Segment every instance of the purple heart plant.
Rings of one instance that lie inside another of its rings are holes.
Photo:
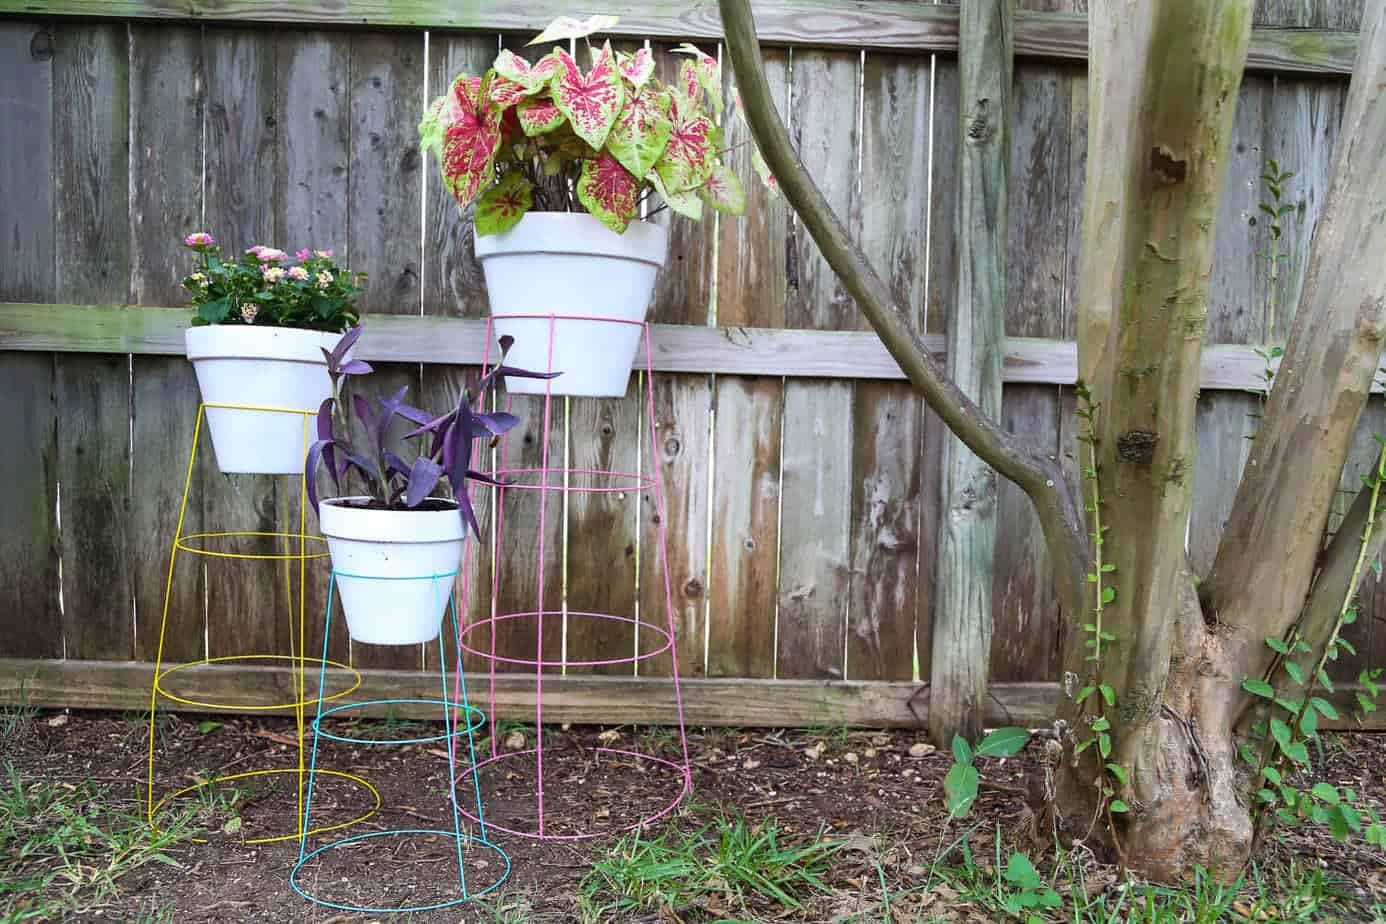
[[[464,388],[455,408],[439,416],[405,403],[407,385],[388,397],[369,399],[354,393],[349,403],[342,395],[347,380],[372,373],[370,364],[348,356],[364,329],[359,325],[347,332],[332,351],[324,349],[334,393],[322,403],[317,416],[317,439],[310,445],[305,464],[308,498],[315,511],[319,508],[316,486],[317,472],[324,466],[338,494],[352,478],[360,482],[372,508],[395,510],[419,509],[446,478],[465,524],[479,538],[479,529],[465,483],[470,480],[501,487],[506,484],[471,468],[474,440],[495,438],[514,428],[521,420],[508,412],[479,413],[472,408],[488,404],[484,399],[507,377],[549,379],[558,374],[534,373],[503,364],[514,338],[501,338],[502,361],[481,379],[475,394]],[[419,442],[411,453],[391,440],[390,425],[397,416],[417,426],[398,440]],[[353,413],[365,443],[353,445],[349,423]]]
[[[672,211],[699,220],[704,204],[731,214],[743,214],[746,200],[740,179],[721,159],[722,78],[719,61],[687,43],[674,50],[686,56],[672,85],[654,78],[655,63],[648,47],[632,53],[613,51],[609,42],[596,49],[589,42],[590,68],[584,72],[570,52],[559,46],[533,63],[505,49],[481,76],[457,75],[449,90],[429,107],[419,127],[423,147],[436,155],[444,185],[463,209],[475,203],[475,232],[482,236],[508,231],[529,211],[576,211],[580,207],[620,234],[655,193]],[[616,17],[594,16],[582,21],[561,16],[529,44],[581,39],[616,25]],[[752,163],[768,186],[775,185],[757,151]]]

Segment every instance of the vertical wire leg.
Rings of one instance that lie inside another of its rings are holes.
[[[303,862],[306,852],[307,834],[312,830],[310,820],[311,802],[315,781],[321,719],[323,711],[323,698],[325,690],[325,676],[329,646],[332,610],[336,585],[336,572],[334,568],[330,576],[324,623],[324,635],[315,718],[313,724],[313,736],[310,762],[308,771],[306,793],[303,798],[299,842],[299,863]],[[300,745],[300,766],[302,750]]]
[[[667,557],[666,515],[656,426],[650,326],[647,321],[643,327],[644,348],[646,357],[645,378],[651,447],[651,463],[658,520],[659,558],[665,594],[667,627],[669,633],[672,675],[682,755],[683,796],[690,794],[692,787],[691,764],[688,747],[679,672],[678,646],[672,588]]]
[[[469,898],[463,853],[460,814],[456,797],[457,774],[455,736],[456,718],[449,699],[447,663],[443,634],[441,630],[438,637],[439,663],[442,696],[441,701],[444,720],[444,732],[446,737],[449,773],[448,798],[451,807],[457,857],[459,881],[463,899]],[[455,639],[460,635],[454,594],[449,593],[449,609]],[[464,713],[461,718],[470,726],[470,718]],[[436,591],[437,583],[436,576],[433,583]]]
[[[205,413],[205,405],[200,403],[190,450],[175,533],[171,546],[154,672],[151,684],[148,731],[147,775],[146,798],[146,823],[154,829],[154,759],[156,739],[156,722],[157,706],[168,615],[170,609],[173,577],[183,530],[200,435]]]

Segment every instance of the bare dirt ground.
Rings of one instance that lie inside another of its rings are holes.
[[[811,890],[797,910],[754,896],[732,908],[733,897],[704,896],[685,905],[606,914],[601,920],[681,922],[736,920],[857,921],[996,920],[995,914],[975,912],[955,887],[930,888],[930,870],[941,842],[963,836],[981,865],[993,863],[998,844],[1018,844],[1024,827],[1019,789],[1032,766],[1034,745],[1015,760],[984,762],[982,794],[966,825],[946,824],[940,785],[952,758],[923,744],[923,733],[822,730],[816,732],[710,729],[691,731],[694,793],[676,812],[644,833],[699,830],[718,817],[740,815],[752,824],[773,818],[781,843],[839,842],[824,880],[826,891]],[[292,831],[298,807],[295,773],[240,779],[177,799],[174,808],[200,809],[206,839],[180,843],[167,852],[176,865],[149,862],[121,878],[119,891],[68,920],[212,922],[263,921],[339,922],[404,919],[400,916],[351,914],[310,904],[290,889],[289,875],[300,853],[296,841],[251,846],[248,838]],[[678,740],[665,728],[551,729],[544,754],[548,832],[609,831],[666,807],[679,790],[679,777],[651,763],[600,753],[602,745],[677,758]],[[11,763],[17,779],[69,786],[101,785],[114,808],[136,816],[143,812],[147,723],[142,715],[42,713],[26,721],[0,744],[0,762]],[[427,904],[457,895],[455,844],[445,837],[371,839],[328,852],[305,868],[301,883],[321,896],[343,904]],[[492,832],[514,864],[509,879],[481,904],[412,915],[416,921],[579,921],[582,884],[594,862],[629,844],[612,835],[593,841],[542,843]],[[297,767],[293,720],[160,715],[155,790],[161,795],[209,778],[267,767]],[[446,746],[436,742],[385,747],[327,743],[318,754],[318,766],[358,774],[380,789],[381,811],[349,830],[315,839],[317,845],[339,836],[398,828],[451,830]],[[1345,894],[1370,907],[1386,884],[1386,858],[1370,847],[1339,845],[1322,831],[1299,830],[1280,838],[1263,864],[1316,864],[1331,871]],[[1386,793],[1386,738],[1366,735],[1328,735],[1319,777],[1378,798]],[[481,786],[487,821],[522,831],[533,826],[533,760],[517,753],[482,770]],[[374,804],[367,792],[340,778],[323,776],[312,797],[314,824],[348,820]],[[438,735],[439,725],[379,721],[333,726],[348,736],[409,738]],[[463,853],[472,889],[495,882],[504,864],[494,853],[476,846]],[[499,752],[533,746],[532,729],[501,726]],[[1083,883],[1089,891],[1116,887],[1117,871],[1092,865]],[[0,844],[0,880],[6,863],[17,863],[17,845]],[[24,920],[13,908],[7,913],[0,894],[0,921]],[[480,730],[477,748],[490,755],[489,729]],[[1343,910],[1341,920],[1362,920],[1368,912]]]

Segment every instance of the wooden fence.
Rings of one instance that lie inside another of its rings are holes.
[[[0,543],[0,700],[128,709],[146,706],[172,532],[198,398],[191,367],[181,358],[183,234],[204,229],[230,245],[331,246],[368,275],[366,358],[377,361],[376,385],[407,383],[424,404],[442,405],[480,358],[487,301],[467,228],[419,150],[415,129],[422,107],[458,70],[484,68],[502,43],[517,48],[565,4],[390,2],[301,3],[0,0]],[[725,724],[915,724],[926,707],[933,597],[941,426],[914,395],[784,204],[751,190],[748,218],[672,225],[671,256],[654,301],[658,464],[668,487],[667,533],[686,697],[692,721]],[[954,288],[953,198],[957,144],[956,9],[920,3],[761,0],[769,74],[805,162],[871,257],[938,346]],[[1301,284],[1309,236],[1322,201],[1355,44],[1360,0],[1302,4],[1262,0],[1220,216],[1189,549],[1196,568],[1208,566],[1254,429],[1262,363],[1253,346],[1282,338]],[[1083,0],[1033,0],[1018,19],[1010,210],[1005,423],[1069,459],[1073,451],[1074,306],[1083,178],[1088,149]],[[1022,493],[1007,484],[999,499],[991,717],[1041,721],[1057,698],[1063,629],[1038,526]],[[573,609],[662,613],[652,504],[633,495],[573,498],[548,547]],[[179,570],[165,651],[174,660],[288,649],[290,600],[275,566],[215,561]],[[635,395],[566,401],[551,449],[581,466],[633,467],[649,446]],[[287,529],[298,518],[293,480],[216,474],[208,456],[196,475],[189,529]],[[575,670],[552,684],[555,718],[655,722],[671,717],[663,660],[618,677]],[[667,69],[672,45],[688,36],[716,47],[715,2],[619,3],[621,42],[649,41]],[[366,669],[368,691],[428,689],[429,650],[351,647],[334,631],[334,654]],[[289,682],[282,670],[236,667],[202,671],[201,687],[250,704],[277,701]],[[1272,159],[1294,173],[1276,290],[1272,293],[1262,174]],[[1386,655],[1386,597],[1373,580],[1350,636],[1365,663]],[[528,609],[535,544],[517,531],[504,548],[514,587],[501,609]],[[1373,406],[1343,485],[1350,492],[1374,452],[1370,430],[1386,431],[1386,410]],[[627,638],[572,625],[567,644],[595,654],[629,651]],[[536,402],[518,401],[531,413],[517,455],[538,458]],[[524,684],[503,677],[498,696],[507,709],[525,704]],[[323,570],[310,575],[309,613],[322,606]],[[750,175],[745,147],[730,156]],[[506,521],[530,515],[517,501]]]

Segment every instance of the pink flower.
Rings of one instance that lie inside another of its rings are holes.
[[[296,260],[301,263],[306,261],[312,256],[312,251],[306,247],[297,251],[295,255]]]
[[[308,272],[303,266],[294,266],[288,270],[287,276],[295,280],[306,280],[308,277]]]
[[[258,245],[248,249],[245,253],[255,256],[260,262],[269,263],[280,262],[287,259],[287,254],[280,250],[262,245]]]
[[[324,250],[315,250],[314,252],[317,257],[322,258],[332,258],[334,255],[334,250],[330,249],[326,249]]]
[[[216,242],[211,234],[204,232],[198,232],[187,235],[184,240],[184,245],[191,248],[215,246]]]
[[[245,324],[253,324],[258,312],[258,306],[252,303],[242,305],[240,311],[240,315]]]
[[[276,283],[283,279],[285,275],[285,271],[282,267],[274,266],[268,266],[263,271],[263,276],[266,281],[272,283]]]
[[[330,286],[333,281],[332,275],[326,271],[320,271],[315,278],[317,289],[325,290]]]

